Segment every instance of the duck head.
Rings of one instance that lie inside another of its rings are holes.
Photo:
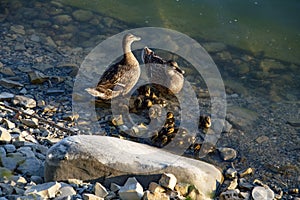
[[[131,51],[131,44],[135,41],[140,41],[141,39],[141,37],[136,36],[130,33],[126,34],[123,38],[123,46],[124,52],[128,52]]]
[[[180,69],[180,67],[179,67],[177,62],[172,60],[168,60],[170,61],[167,61],[167,64],[171,67],[178,72],[182,74],[186,73],[185,72],[184,70]]]

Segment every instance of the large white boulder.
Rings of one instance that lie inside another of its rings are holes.
[[[178,182],[184,182],[193,184],[199,191],[197,199],[212,199],[218,184],[223,181],[222,173],[214,166],[208,163],[201,161],[176,155],[172,153],[167,152],[162,149],[155,148],[147,145],[111,137],[103,136],[79,135],[66,138],[53,146],[49,149],[46,157],[45,168],[45,181],[59,181],[71,179],[92,180],[100,180],[105,181],[112,178],[114,182],[122,179],[123,182],[117,182],[124,185],[127,178],[134,175],[145,189],[151,181],[157,182],[163,173],[171,173],[175,175]]]

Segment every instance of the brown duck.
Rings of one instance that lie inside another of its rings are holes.
[[[100,80],[95,88],[87,88],[86,91],[90,94],[101,99],[105,100],[109,100],[118,96],[123,95],[123,96],[130,92],[137,82],[140,76],[140,67],[138,61],[134,55],[131,50],[131,44],[135,41],[139,41],[141,38],[129,33],[124,36],[122,45],[124,54],[123,59],[119,62],[109,66],[102,76]]]
[[[168,88],[171,92],[175,94],[180,92],[183,86],[184,82],[184,75],[183,77],[184,71],[178,66],[177,62],[176,62],[172,60],[166,61],[162,58],[155,54],[152,50],[147,47],[145,47],[143,51],[142,57],[145,64],[146,64],[147,72],[151,82],[166,87],[164,88]]]

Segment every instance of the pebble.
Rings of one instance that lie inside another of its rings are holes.
[[[49,77],[40,72],[36,71],[30,71],[32,72],[28,72],[29,78],[30,78],[30,82],[33,84],[40,84],[50,79],[49,78]]]
[[[25,125],[31,128],[36,128],[38,125],[38,119],[34,118],[30,119],[21,119],[21,122]]]
[[[118,193],[121,199],[124,200],[140,200],[143,196],[143,189],[139,182],[133,177],[134,178],[128,178],[124,186],[120,188],[119,192]]]
[[[222,159],[225,161],[231,161],[235,159],[237,155],[236,149],[235,151],[233,148],[224,147],[220,147],[222,148],[218,148],[218,150]]]
[[[99,197],[105,198],[108,194],[108,193],[105,187],[99,183],[97,181],[94,187],[95,195]]]
[[[72,15],[77,21],[84,22],[91,20],[93,16],[93,13],[91,11],[83,10],[77,10],[73,12]]]
[[[9,67],[0,67],[0,73],[1,73],[8,76],[15,76],[16,75],[14,71],[13,73],[13,70]]]
[[[176,177],[172,174],[168,173],[164,173],[159,181],[159,184],[164,187],[168,188],[172,190],[174,190],[174,189],[176,185],[177,181]]]
[[[10,88],[19,87],[23,87],[24,85],[16,81],[10,80],[5,78],[1,78],[3,79],[0,79],[0,85],[4,87],[9,89]]]
[[[7,143],[11,141],[12,138],[8,130],[0,126],[0,142],[7,142]]]
[[[11,93],[7,92],[4,92],[0,93],[0,98],[1,102],[2,100],[6,100],[13,99],[15,95]]]
[[[24,194],[27,195],[33,194],[35,195],[39,195],[40,197],[45,199],[54,198],[59,190],[59,189],[61,186],[61,184],[57,182],[50,182],[46,183],[37,185],[34,185],[30,187],[26,190]]]
[[[274,195],[275,196],[273,191],[269,188],[268,187],[256,186],[252,191],[252,198],[255,200],[267,200],[274,199]]]
[[[56,23],[60,25],[65,25],[71,22],[72,21],[72,17],[68,15],[64,14],[65,15],[60,15],[56,16],[53,18]]]
[[[25,106],[23,107],[30,108],[35,108],[36,106],[36,101],[32,98],[25,96],[20,95],[16,95],[13,100],[13,104],[18,105]]]
[[[16,147],[12,144],[8,144],[4,145],[4,147],[7,153],[12,153],[16,151]]]
[[[10,27],[10,30],[14,32],[15,33],[23,35],[25,35],[25,33],[24,26],[20,25],[14,25]]]

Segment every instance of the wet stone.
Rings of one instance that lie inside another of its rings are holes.
[[[68,15],[60,15],[56,16],[53,18],[56,23],[62,25],[68,24],[68,23],[72,21],[72,17]]]
[[[73,12],[72,15],[77,21],[84,22],[91,20],[93,16],[93,13],[91,11],[83,10],[77,10]]]
[[[38,119],[34,118],[30,119],[21,119],[21,122],[25,125],[32,128],[36,128],[38,125]]]
[[[218,52],[222,51],[226,49],[226,45],[224,43],[214,42],[210,42],[208,43],[204,43],[202,44],[205,50],[209,52]]]
[[[14,25],[10,27],[10,30],[18,34],[25,35],[25,33],[24,26],[20,25]]]
[[[235,159],[237,155],[237,154],[236,150],[235,150],[231,148],[225,147],[221,147],[223,148],[218,148],[218,150],[222,159],[225,161],[231,161]]]

